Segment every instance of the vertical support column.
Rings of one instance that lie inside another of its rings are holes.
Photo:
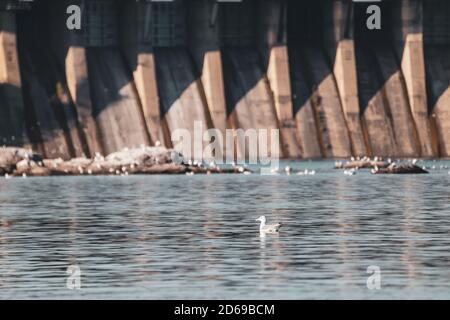
[[[427,157],[432,157],[436,155],[436,150],[433,150],[432,144],[430,123],[428,119],[426,86],[425,79],[425,66],[423,46],[423,36],[422,1],[418,0],[401,0],[398,8],[401,21],[396,21],[401,24],[401,28],[395,36],[397,53],[401,62],[401,67],[404,77],[408,94],[408,98],[418,137],[421,152],[420,156]]]
[[[0,127],[0,145],[28,146],[28,140],[25,129],[24,122],[24,106],[22,94],[22,88],[17,49],[15,12],[11,11],[0,11]]]
[[[124,5],[131,2],[101,0],[90,0],[84,2],[84,12],[86,24],[84,34],[84,42],[86,49],[91,99],[93,112],[101,137],[103,149],[106,154],[125,148],[136,147],[150,144],[150,138],[144,118],[141,102],[134,82],[133,75],[120,47],[119,34],[128,25],[124,21]],[[137,16],[129,16],[131,20]]]
[[[326,26],[325,37],[326,48],[330,59],[339,93],[352,147],[352,153],[356,156],[361,156],[367,154],[367,147],[365,141],[360,119],[360,109],[358,97],[358,91],[353,33],[353,24],[352,3],[348,1],[334,0],[328,4],[332,8],[327,8],[325,26]]]
[[[432,144],[435,151],[437,156],[450,157],[450,66],[448,62],[450,54],[450,33],[448,27],[448,17],[450,14],[450,3],[446,0],[422,1],[423,15],[423,34],[426,78],[428,110],[431,114],[429,119],[431,128]]]
[[[96,123],[93,117],[88,76],[87,60],[86,55],[86,48],[79,46],[69,46],[65,60],[65,68],[67,85],[78,115],[78,120],[85,139],[91,157],[98,153],[102,154],[103,150]]]
[[[77,126],[78,131],[87,156],[93,156],[97,153],[103,154],[103,149],[98,131],[97,125],[93,116],[89,80],[86,49],[84,46],[82,35],[76,30],[68,30],[66,27],[66,11],[67,7],[73,4],[73,0],[63,0],[51,6],[50,10],[55,10],[51,16],[53,20],[52,30],[54,30],[52,37],[53,50],[57,53],[57,58],[64,66],[64,75],[71,101],[76,111],[77,118],[73,121],[77,123],[71,126]],[[82,30],[86,26],[82,18]],[[83,2],[79,0],[75,3],[79,5]]]
[[[218,129],[225,137],[226,121],[226,107],[222,63],[222,56],[220,51],[219,30],[219,5],[217,2],[205,0],[196,0],[187,3],[188,17],[188,40],[189,48],[194,58],[197,68],[201,74],[201,81],[213,128]]]
[[[124,14],[123,21],[127,22],[122,25],[122,46],[129,66],[130,66],[142,108],[145,124],[152,144],[159,142],[167,146],[162,130],[159,100],[156,73],[155,61],[150,39],[151,31],[151,3],[139,2],[124,3]]]
[[[149,52],[140,52],[137,57],[137,64],[136,68],[133,72],[136,87],[142,107],[146,126],[149,133],[152,145],[158,142],[166,145],[162,131],[160,121],[159,97],[158,95],[156,77],[155,62],[153,53]]]
[[[289,63],[286,34],[287,33],[286,16],[287,3],[283,0],[279,1],[273,0],[262,0],[261,5],[260,16],[262,21],[260,34],[262,38],[261,42],[264,62],[267,66],[266,73],[273,96],[277,116],[281,133],[280,138],[281,139],[282,153],[286,158],[297,158],[301,156],[301,149],[296,137],[296,128],[293,111],[291,86],[289,72]]]

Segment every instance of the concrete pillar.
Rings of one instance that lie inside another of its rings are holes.
[[[85,47],[73,46],[69,46],[65,60],[66,79],[69,91],[77,111],[79,123],[84,135],[85,140],[89,151],[90,156],[94,156],[96,152],[102,154],[103,150],[98,132],[97,125],[94,118],[93,119],[89,84],[86,51]]]
[[[208,126],[217,130],[225,137],[227,122],[227,116],[222,65],[222,55],[220,49],[219,29],[220,25],[219,20],[219,3],[207,0],[195,0],[193,1],[185,1],[185,8],[187,12],[187,43],[191,54],[194,59],[196,69],[200,74],[199,88],[202,92],[206,107],[205,114],[208,122]],[[220,144],[220,141],[215,141],[217,148],[215,152],[216,159],[224,158],[225,154],[225,143]]]
[[[401,67],[405,81],[408,95],[409,102],[417,133],[420,150],[419,156],[426,157],[431,157],[436,156],[437,149],[433,151],[431,135],[431,127],[428,119],[427,98],[425,75],[425,66],[423,46],[423,22],[422,15],[423,9],[421,0],[400,0],[396,7],[397,15],[401,18],[393,23],[400,23],[401,27],[395,34],[395,42],[398,56],[401,62]]]
[[[436,0],[432,1],[423,1],[422,5],[423,11],[423,34],[426,78],[428,106],[430,124],[432,133],[432,143],[437,155],[444,157],[450,157],[450,111],[449,107],[450,101],[450,64],[448,63],[450,54],[450,33],[447,27],[450,10],[450,3],[446,0]]]
[[[353,32],[353,24],[352,5],[349,1],[337,0],[333,0],[327,4],[328,7],[325,13],[325,44],[332,67],[339,93],[340,99],[348,130],[352,148],[352,154],[356,156],[366,155],[367,151],[360,119],[360,109],[358,97],[358,90]]]
[[[188,31],[188,42],[189,48],[194,58],[197,68],[201,75],[201,80],[213,128],[218,129],[225,137],[226,121],[226,107],[222,63],[222,56],[220,50],[219,27],[219,3],[207,0],[196,0],[187,2],[188,19],[187,23]]]
[[[160,107],[163,131],[167,141],[171,142],[174,148],[183,152],[185,156],[189,157],[188,144],[183,142],[179,136],[180,130],[186,130],[191,134],[190,157],[199,160],[208,142],[198,143],[203,132],[203,136],[207,141],[208,134],[207,130],[212,126],[207,100],[201,77],[194,54],[190,50],[188,39],[195,34],[189,19],[196,19],[199,13],[187,14],[192,6],[199,6],[199,10],[204,10],[202,1],[188,1],[179,0],[172,2],[152,2],[152,17],[159,16],[152,20],[152,29],[151,40],[155,57],[156,73],[160,98]],[[198,37],[204,36],[208,38],[208,32],[200,28]],[[176,141],[170,141],[173,134],[178,135],[173,137]],[[207,72],[211,76],[212,70]]]
[[[60,80],[67,101],[64,105],[65,120],[70,134],[70,139],[75,150],[75,156],[79,156],[84,155],[88,157],[94,156],[96,152],[103,153],[95,121],[92,114],[92,110],[86,54],[86,50],[83,45],[82,34],[75,30],[70,30],[66,28],[66,10],[69,5],[74,4],[80,5],[82,1],[63,0],[46,7],[44,10],[49,11],[48,16],[51,21],[49,35],[51,46],[50,50],[55,58],[57,65],[63,65],[63,73]]]
[[[123,21],[125,22],[122,26],[122,47],[133,75],[134,80],[142,108],[146,127],[151,139],[151,143],[154,144],[158,141],[164,145],[166,145],[161,125],[161,119],[159,99],[156,75],[156,69],[154,56],[151,44],[150,33],[151,4],[143,2],[131,2],[125,4],[123,8]]]
[[[357,70],[359,97],[361,102],[362,124],[363,131],[367,147],[367,152],[369,156],[399,156],[397,149],[391,120],[388,114],[388,106],[386,106],[385,100],[377,76],[377,64],[370,49],[366,48],[362,43],[356,49]]]
[[[403,134],[405,126],[409,126],[412,121],[408,113],[409,105],[405,87],[401,76],[401,72],[394,55],[392,43],[392,36],[393,30],[388,18],[392,13],[390,6],[393,2],[379,2],[382,11],[383,27],[379,30],[369,30],[366,26],[367,8],[369,3],[353,3],[355,50],[357,69],[358,92],[363,130],[369,156],[405,156],[402,146],[396,143],[408,138],[408,143],[403,144],[409,147],[416,138]],[[403,125],[395,128],[395,124]]]
[[[450,156],[450,112],[449,108],[450,102],[450,87],[447,87],[438,98],[435,105],[433,107],[431,117],[432,123],[434,127],[434,134],[439,150],[439,156],[449,158]],[[447,63],[447,59],[448,55],[446,55],[442,62]],[[442,60],[442,57],[439,53],[435,56],[439,56]],[[448,72],[445,76],[448,77]],[[448,78],[446,80],[450,82]],[[450,52],[450,50],[446,52]]]
[[[442,44],[428,44],[426,47],[426,68],[429,91],[429,107],[431,112],[430,119],[432,130],[433,143],[438,151],[438,155],[442,157],[450,157],[450,111],[449,107],[450,103],[450,66],[448,63],[448,58],[450,55],[450,46],[448,43]]]
[[[279,129],[279,126],[273,93],[271,89],[267,75],[267,58],[261,61],[260,40],[258,36],[261,32],[261,26],[259,20],[262,15],[260,11],[260,1],[244,1],[239,3],[223,3],[220,8],[221,20],[222,55],[228,116],[228,126],[234,129],[253,130],[266,130]],[[257,148],[247,148],[243,141],[238,141],[236,154],[239,159],[248,156],[254,158],[258,156]],[[271,12],[264,12],[266,16]],[[270,148],[270,142],[267,147]]]
[[[0,11],[0,127],[0,145],[28,146],[28,140],[25,129],[24,110],[24,106],[22,94],[22,87],[17,49],[15,12]]]
[[[84,2],[84,10],[85,20],[83,36],[83,45],[86,49],[86,56],[88,71],[92,112],[98,127],[103,150],[105,154],[126,148],[137,147],[150,144],[150,139],[146,125],[139,95],[129,66],[120,47],[120,32],[129,25],[124,18],[123,11],[125,2],[102,0],[90,0]]]
[[[43,156],[49,158],[62,158],[67,159],[83,153],[76,130],[76,126],[70,126],[68,122],[74,120],[74,113],[60,67],[60,63],[56,61],[52,43],[56,39],[52,25],[53,21],[51,12],[47,2],[37,2],[30,11],[25,11],[17,15],[19,36],[18,41],[18,48],[25,109],[26,125],[30,140]]]
[[[413,117],[412,118],[406,86],[400,67],[397,62],[395,55],[392,49],[385,46],[376,51],[375,58],[379,68],[379,73],[384,81],[383,86],[380,91],[382,91],[385,97],[385,101],[386,105],[389,109],[392,120],[392,126],[397,147],[398,155],[402,157],[415,157],[420,155],[420,147],[418,143],[418,137]]]
[[[289,63],[286,36],[287,29],[286,22],[286,1],[266,0],[262,0],[260,9],[261,29],[259,32],[263,55],[263,59],[267,66],[266,74],[269,81],[269,85],[272,92],[281,135],[280,135],[282,151],[285,158],[297,158],[301,155],[299,142],[296,137],[296,128],[293,111],[291,86],[289,72]]]

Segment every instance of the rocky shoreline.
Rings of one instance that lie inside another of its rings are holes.
[[[66,161],[62,159],[44,159],[41,155],[22,148],[10,147],[4,147],[0,149],[0,175],[5,176],[53,176],[76,175],[118,175],[141,174],[199,174],[252,173],[249,169],[243,167],[237,166],[230,168],[221,168],[213,164],[208,166],[198,163],[189,161],[184,163],[182,155],[171,149],[167,149],[163,147],[147,147],[128,149],[113,153],[105,157],[98,155],[93,159],[85,158],[74,158]]]

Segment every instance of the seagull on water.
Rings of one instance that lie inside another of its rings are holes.
[[[265,216],[261,216],[255,221],[260,221],[260,234],[273,233],[278,233],[282,225],[281,223],[271,224],[267,224],[266,226],[266,218]]]

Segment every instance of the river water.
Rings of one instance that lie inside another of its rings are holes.
[[[408,299],[413,298],[450,299],[450,187],[449,162],[426,162],[421,164],[437,167],[428,175],[373,175],[363,170],[353,176],[345,176],[342,171],[332,169],[333,161],[288,163],[296,169],[316,169],[316,175],[296,175],[262,176],[258,174],[238,175],[61,177],[0,179],[0,299],[24,298],[105,299],[229,299]],[[284,224],[279,235],[259,236],[256,218],[264,214],[269,222],[280,222]],[[68,266],[79,267],[81,289],[69,289],[76,274],[67,274]],[[379,290],[376,285],[367,286],[367,279],[380,276]]]

